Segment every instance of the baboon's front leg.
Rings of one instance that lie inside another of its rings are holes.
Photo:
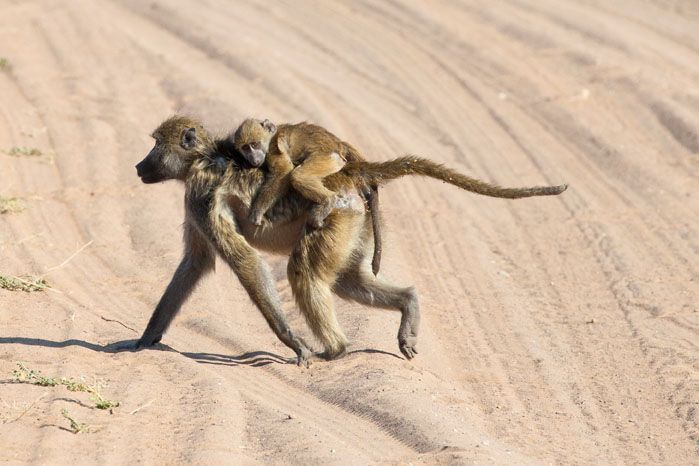
[[[288,171],[283,173],[271,173],[269,178],[259,190],[251,205],[249,219],[254,225],[259,226],[262,224],[262,220],[267,211],[289,190],[290,182],[290,177]]]
[[[257,253],[238,232],[230,212],[225,209],[221,209],[220,214],[212,220],[213,227],[212,231],[216,247],[220,255],[235,272],[251,299],[262,313],[270,327],[281,341],[296,353],[298,365],[309,365],[312,352],[303,339],[294,335],[287,323],[281,308],[281,302],[268,266]]]
[[[171,322],[193,290],[200,279],[214,267],[214,252],[204,237],[190,223],[185,223],[185,245],[183,257],[177,269],[151,317],[147,327],[142,336],[136,344],[136,348],[151,346],[160,341]]]

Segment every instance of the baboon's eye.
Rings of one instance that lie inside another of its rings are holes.
[[[261,147],[261,143],[256,141],[256,142],[251,143],[250,146],[255,150],[259,150]]]

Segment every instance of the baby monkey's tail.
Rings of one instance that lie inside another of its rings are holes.
[[[379,186],[387,183],[388,181],[409,175],[417,175],[435,178],[475,193],[487,196],[502,198],[514,199],[535,196],[558,195],[567,189],[567,185],[526,187],[518,188],[505,188],[470,177],[427,159],[415,156],[406,156],[383,162],[377,163],[361,161],[347,163],[343,170],[348,175],[361,179],[370,186]]]

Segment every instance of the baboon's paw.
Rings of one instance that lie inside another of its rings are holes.
[[[148,337],[144,336],[137,340],[126,340],[115,342],[106,346],[105,349],[115,352],[130,351],[136,351],[148,347],[152,346],[161,341],[162,335],[155,337]]]
[[[297,366],[302,367],[309,368],[312,362],[314,356],[314,352],[309,348],[304,346],[298,354],[297,357]]]
[[[298,356],[296,362],[297,366],[306,368],[306,369],[310,368],[310,366],[312,363],[311,358],[306,357],[302,356]]]
[[[252,211],[249,217],[250,222],[254,225],[257,226],[261,226],[263,217],[263,216],[262,212]]]
[[[133,351],[137,349],[137,345],[140,340],[126,340],[122,341],[115,342],[107,346],[108,350],[116,352],[129,351]]]
[[[399,347],[402,354],[409,360],[414,358],[418,353],[417,348],[416,350],[417,338],[415,337],[410,337],[402,341],[399,341]]]
[[[137,341],[134,349],[136,350],[145,348],[150,347],[160,342],[162,338],[162,334],[157,335],[144,335]]]
[[[335,360],[344,357],[347,353],[346,348],[342,347],[344,348],[338,350],[332,351],[327,350],[322,352],[315,353],[315,357],[326,360],[326,361]]]

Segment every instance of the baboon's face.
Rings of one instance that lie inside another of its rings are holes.
[[[152,136],[155,140],[155,145],[144,159],[136,165],[137,173],[143,182],[149,184],[174,179],[184,180],[194,160],[206,150],[209,141],[208,136],[201,125],[194,121],[183,117],[174,117],[165,121],[153,132]]]
[[[260,167],[264,162],[269,149],[269,144],[272,137],[276,132],[276,126],[270,121],[266,119],[262,121],[255,119],[246,119],[239,127],[236,131],[234,137],[234,143],[235,147],[253,167]]]

